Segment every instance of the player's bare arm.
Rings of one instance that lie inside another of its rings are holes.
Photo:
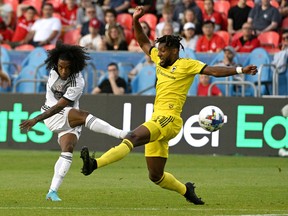
[[[149,55],[149,52],[152,46],[149,39],[145,33],[144,32],[141,25],[140,26],[139,20],[144,14],[144,10],[143,6],[137,6],[133,15],[133,21],[134,33],[137,41],[144,52],[148,55]]]
[[[247,74],[254,75],[258,72],[257,67],[258,66],[253,65],[248,65],[248,66],[241,68],[243,67],[233,67],[215,66],[209,66],[205,67],[203,71],[200,73],[217,77],[222,77],[229,76],[241,73]]]
[[[61,98],[56,105],[52,106],[51,108],[35,117],[35,118],[24,121],[20,124],[20,129],[22,130],[27,129],[28,132],[34,125],[40,121],[44,120],[58,113],[64,108],[68,105],[69,101],[63,98]]]

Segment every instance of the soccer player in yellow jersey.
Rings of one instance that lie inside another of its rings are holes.
[[[257,67],[252,65],[243,68],[239,67],[223,67],[209,66],[197,60],[189,59],[179,58],[179,51],[182,46],[180,43],[181,38],[177,36],[167,35],[157,39],[158,49],[152,46],[148,38],[145,34],[139,22],[139,18],[143,16],[144,11],[142,6],[138,6],[133,15],[133,22],[135,35],[138,42],[144,52],[149,55],[156,65],[157,84],[156,85],[156,96],[154,104],[154,111],[151,119],[130,132],[119,145],[109,150],[99,158],[95,159],[89,156],[89,152],[87,147],[83,147],[81,153],[81,157],[83,161],[82,174],[89,175],[96,169],[117,161],[123,158],[135,147],[145,145],[145,154],[150,180],[161,187],[170,190],[175,191],[184,196],[186,200],[200,206],[205,203],[195,194],[194,183],[189,182],[184,184],[179,181],[171,174],[163,171],[168,157],[168,141],[176,136],[182,127],[182,121],[181,114],[188,90],[196,74],[203,74],[221,77],[226,76],[234,75],[238,73],[252,74],[253,75],[257,73]]]

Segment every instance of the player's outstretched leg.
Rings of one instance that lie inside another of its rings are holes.
[[[94,158],[94,154],[92,154],[92,157],[90,157],[88,147],[84,146],[81,151],[81,155],[80,157],[82,158],[83,162],[82,173],[87,176],[88,175],[89,175],[97,168],[97,164],[95,159]]]
[[[55,201],[62,201],[59,197],[56,191],[49,191],[46,196],[46,200]]]
[[[191,202],[195,204],[196,205],[202,205],[205,203],[200,199],[202,198],[198,198],[195,192],[195,188],[194,183],[189,182],[185,184],[187,189],[186,194],[185,192],[184,196],[188,202]]]

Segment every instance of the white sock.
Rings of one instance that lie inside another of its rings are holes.
[[[112,126],[108,123],[90,114],[89,114],[85,122],[85,127],[95,132],[106,134],[114,137],[124,139],[128,132],[121,130]]]
[[[73,154],[69,152],[62,152],[59,158],[55,164],[54,169],[54,176],[53,176],[49,192],[52,190],[54,191],[58,191],[59,188],[62,183],[65,176],[69,170],[70,167],[72,162],[72,158]]]

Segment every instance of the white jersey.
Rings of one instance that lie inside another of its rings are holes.
[[[71,102],[68,107],[71,107],[79,109],[79,100],[83,92],[83,91],[85,84],[83,77],[81,73],[73,74],[66,80],[62,80],[59,75],[55,70],[51,70],[49,76],[48,81],[46,87],[46,98],[45,105],[41,109],[46,110],[53,106],[57,104],[59,100],[63,97]]]

